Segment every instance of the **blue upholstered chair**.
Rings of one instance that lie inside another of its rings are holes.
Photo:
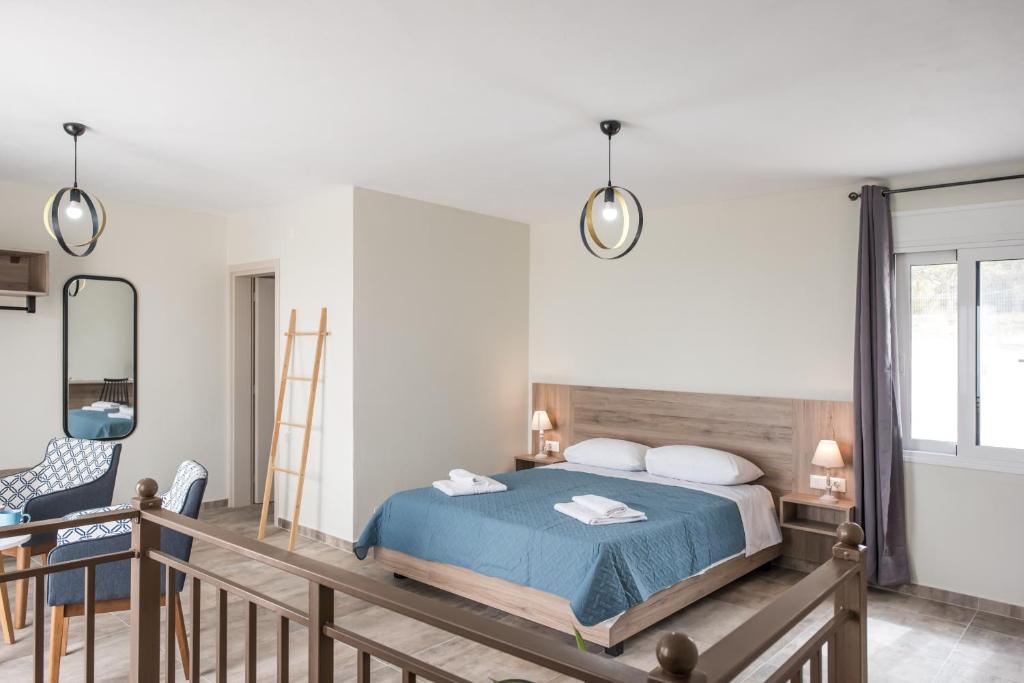
[[[60,659],[66,652],[70,617],[84,615],[84,569],[78,569],[51,574],[48,579],[47,598],[51,613],[50,683],[55,683],[59,678]],[[126,550],[131,546],[131,523],[127,519],[62,529],[58,533],[56,548],[49,552],[48,560],[50,564]],[[180,465],[170,488],[161,495],[163,508],[195,519],[199,513],[207,482],[207,470],[197,462],[188,459]],[[130,596],[130,560],[98,565],[95,575],[96,613],[114,612],[128,609]],[[186,578],[179,571],[176,578],[174,601],[176,612],[176,637],[186,678],[189,670],[189,655],[180,596]],[[189,559],[193,538],[177,532],[161,529],[161,550],[184,561]],[[90,513],[129,508],[128,504],[82,511],[67,515],[65,519],[73,519]],[[165,590],[165,579],[161,577],[161,591]],[[161,567],[162,577],[166,569]]]
[[[21,509],[34,521],[60,518],[71,512],[110,504],[119,462],[121,444],[63,437],[51,439],[47,446],[43,461],[30,469],[0,479],[0,508]],[[23,546],[2,552],[16,557],[18,569],[28,569],[32,556],[46,554],[55,544],[55,533],[34,534]],[[25,625],[28,581],[16,581],[16,604],[14,624],[17,629]]]

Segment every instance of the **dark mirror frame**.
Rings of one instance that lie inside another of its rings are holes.
[[[62,422],[64,433],[70,438],[81,438],[70,434],[68,424],[68,390],[69,386],[68,369],[68,315],[69,289],[76,280],[88,280],[118,282],[126,284],[132,291],[132,359],[134,375],[132,385],[132,405],[134,409],[134,417],[130,431],[122,436],[97,438],[91,440],[102,441],[119,441],[127,438],[134,433],[138,425],[138,410],[137,399],[138,377],[138,293],[136,287],[127,279],[119,277],[92,275],[73,275],[63,285],[63,342],[62,349],[63,373],[62,380],[63,404]]]

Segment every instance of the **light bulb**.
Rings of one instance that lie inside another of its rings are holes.
[[[68,218],[75,220],[81,218],[83,214],[83,210],[79,201],[70,201],[67,206],[65,212]]]
[[[607,221],[615,221],[618,217],[618,210],[614,203],[615,202],[605,202],[602,209],[602,217]]]

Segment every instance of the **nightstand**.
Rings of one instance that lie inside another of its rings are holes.
[[[838,525],[846,521],[854,521],[855,503],[848,499],[841,499],[835,503],[824,502],[815,494],[789,493],[780,497],[779,520],[783,533],[783,555],[779,563],[790,568],[805,572],[811,571],[831,556],[831,549],[835,542],[835,536]]]
[[[566,461],[560,453],[551,453],[545,458],[540,458],[534,454],[518,455],[514,458],[516,471],[562,462]]]
[[[841,499],[834,503],[824,502],[817,496],[812,494],[790,493],[780,497],[780,527],[829,536],[835,536],[838,525],[844,522],[853,521],[855,503],[851,500]]]

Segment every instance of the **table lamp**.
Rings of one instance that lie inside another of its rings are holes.
[[[832,494],[831,470],[835,468],[841,468],[846,466],[836,440],[826,440],[824,439],[819,441],[812,459],[812,464],[826,469],[826,493],[819,498],[823,503],[834,503],[838,502],[837,497]]]
[[[542,410],[534,411],[532,422],[532,430],[539,430],[538,441],[538,450],[536,457],[542,458],[547,457],[544,448],[544,431],[548,429],[553,429],[552,424],[546,411]]]

